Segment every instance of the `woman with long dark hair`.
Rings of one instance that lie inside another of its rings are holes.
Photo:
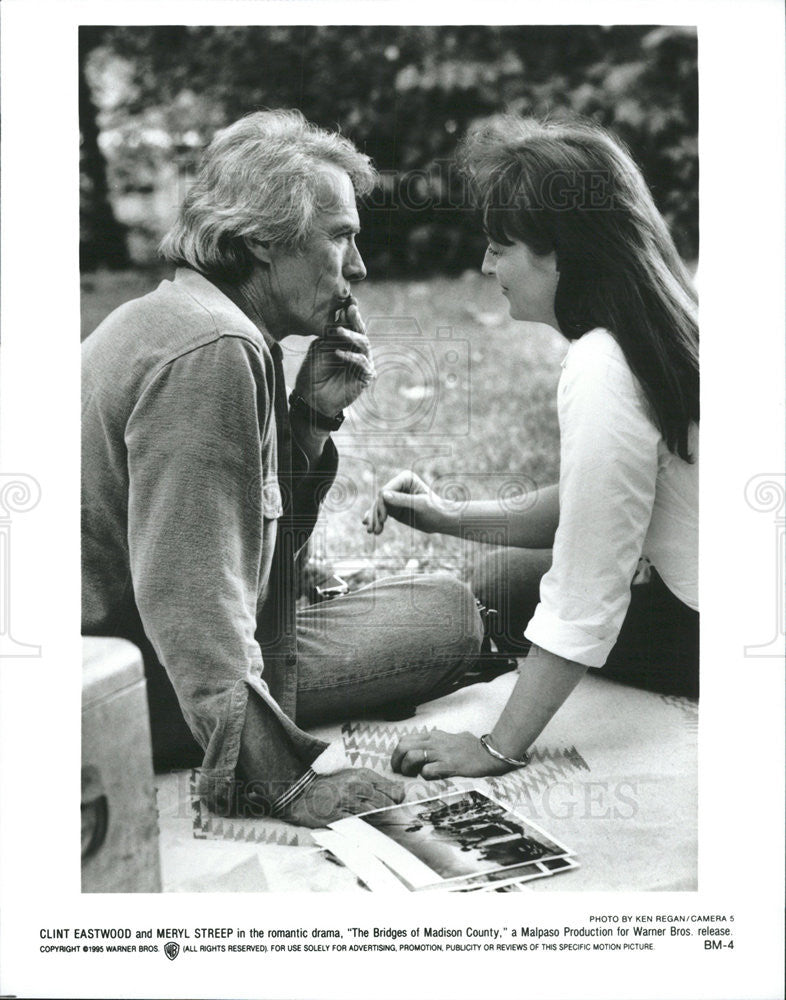
[[[518,514],[494,500],[457,504],[444,501],[413,473],[401,472],[382,489],[367,516],[368,531],[380,532],[388,515],[422,530],[482,539],[484,523],[506,518],[508,545],[485,560],[474,584],[479,599],[498,611],[495,638],[500,649],[525,656],[514,691],[492,731],[484,736],[438,732],[403,738],[392,757],[393,770],[430,777],[495,775],[527,763],[527,750],[588,669],[649,689],[688,696],[698,695],[697,535],[699,386],[697,304],[691,281],[637,166],[621,143],[600,127],[587,121],[540,121],[509,116],[465,138],[459,154],[489,241],[482,272],[495,277],[515,319],[550,324],[570,342],[559,384],[560,483],[536,490]]]

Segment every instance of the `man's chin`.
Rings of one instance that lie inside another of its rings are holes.
[[[308,338],[309,337],[323,337],[331,324],[326,321],[321,325],[315,322],[304,322],[292,319],[287,326],[287,331],[285,336],[290,337]]]
[[[306,318],[290,317],[287,333],[287,336],[310,337],[324,338],[340,322],[337,318],[337,310],[331,309],[330,311],[320,316]]]

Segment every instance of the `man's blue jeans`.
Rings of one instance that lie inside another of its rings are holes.
[[[297,724],[304,726],[356,717],[419,704],[448,692],[478,656],[483,630],[473,595],[467,586],[444,572],[422,576],[404,575],[387,578],[347,595],[302,609],[297,616],[298,672]]]
[[[297,615],[297,725],[305,729],[320,723],[343,721],[371,715],[380,718],[405,717],[414,713],[415,706],[448,693],[477,658],[483,634],[482,622],[470,588],[446,573],[423,576],[396,576],[368,585],[350,594],[303,609]],[[241,783],[248,782],[263,799],[272,802],[302,775],[305,766],[291,742],[283,736],[281,725],[259,697],[251,696],[247,707],[237,771]]]

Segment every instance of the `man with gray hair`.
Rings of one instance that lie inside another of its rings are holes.
[[[200,762],[200,793],[221,813],[250,808],[315,827],[344,815],[401,801],[401,786],[371,771],[331,768],[323,743],[301,727],[431,699],[450,689],[478,653],[482,626],[467,587],[445,574],[426,578],[394,577],[328,603],[296,610],[296,560],[314,528],[322,499],[336,476],[337,453],[331,437],[343,414],[375,376],[369,343],[351,286],[367,274],[355,241],[360,228],[355,199],[372,189],[376,175],[369,161],[347,138],[318,129],[293,110],[250,114],[216,136],[161,251],[176,268],[174,279],[114,311],[83,344],[83,632],[126,637],[140,646],[145,657],[155,754],[159,768]],[[314,336],[289,397],[285,390],[280,341],[287,336]]]

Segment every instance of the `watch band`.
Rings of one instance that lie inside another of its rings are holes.
[[[294,391],[289,395],[289,403],[291,411],[302,413],[308,420],[311,427],[329,431],[335,431],[339,429],[344,421],[344,414],[342,411],[333,418],[321,413],[308,404],[306,400]]]
[[[480,737],[480,743],[489,754],[495,758],[518,768],[526,767],[530,763],[530,759],[529,755],[525,753],[522,759],[517,759],[509,757],[501,753],[492,746],[490,742],[490,738],[491,734],[487,734]]]

